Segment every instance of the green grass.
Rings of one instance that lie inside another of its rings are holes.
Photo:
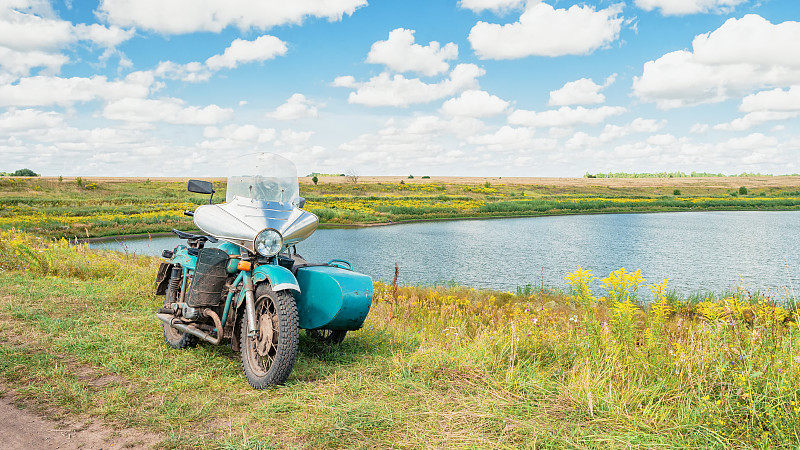
[[[318,215],[323,226],[374,224],[421,220],[573,214],[702,210],[800,210],[800,197],[795,187],[751,188],[741,195],[738,190],[716,186],[714,182],[680,187],[681,196],[670,195],[676,190],[666,185],[660,187],[644,186],[611,187],[587,183],[574,185],[518,185],[495,182],[472,185],[422,182],[423,183],[352,183],[301,185],[301,195],[307,199],[306,209]],[[74,182],[32,178],[0,178],[0,229],[21,229],[41,236],[75,238],[165,232],[174,228],[192,230],[192,221],[182,213],[208,202],[208,197],[187,192],[183,182],[149,181],[83,181],[82,186]],[[225,183],[217,183],[214,202],[224,201]]]
[[[92,417],[112,425],[138,428],[162,434],[161,448],[529,448],[796,448],[800,441],[800,366],[797,351],[800,338],[793,308],[780,299],[735,289],[727,293],[681,298],[661,287],[652,307],[627,306],[624,299],[644,284],[629,272],[602,280],[608,292],[586,277],[569,292],[522,286],[516,294],[477,290],[459,286],[427,287],[375,285],[375,302],[363,329],[349,334],[341,346],[324,347],[302,336],[297,363],[285,387],[253,391],[244,379],[237,354],[225,346],[202,345],[184,352],[168,349],[154,312],[162,301],[151,294],[158,260],[44,240],[24,233],[3,233],[0,237],[0,379],[29,404],[57,417]],[[648,289],[638,289],[639,301],[649,296]]]

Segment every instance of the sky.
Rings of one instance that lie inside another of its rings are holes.
[[[489,176],[582,176],[586,173],[624,172],[800,173],[800,0],[450,0],[53,0],[0,0],[0,172],[27,168],[49,176],[227,176],[228,162],[241,155],[268,150],[293,160],[301,176],[312,172],[372,175]]]

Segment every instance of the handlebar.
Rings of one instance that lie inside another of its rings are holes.
[[[184,215],[189,216],[194,216],[194,212],[193,211],[185,210],[183,213]]]
[[[352,267],[350,263],[346,261],[338,259],[333,259],[329,261],[328,260],[327,265],[340,267],[340,268],[348,270],[352,270]],[[347,267],[344,266],[346,263]]]
[[[197,235],[180,231],[173,228],[172,232],[177,235],[181,239],[207,241],[214,243],[219,242],[215,237],[207,235]]]

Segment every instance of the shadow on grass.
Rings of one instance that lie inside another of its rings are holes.
[[[392,347],[396,352],[399,346],[401,351],[410,350],[416,347],[413,342],[392,342],[390,334],[383,330],[364,330],[350,331],[341,344],[327,344],[321,343],[307,336],[304,331],[300,330],[298,353],[292,373],[289,378],[287,384],[313,382],[354,370],[362,370],[371,360],[386,358],[392,354]],[[201,358],[217,358],[228,362],[223,364],[241,365],[240,353],[232,350],[229,341],[217,346],[200,342],[199,347],[204,354]]]

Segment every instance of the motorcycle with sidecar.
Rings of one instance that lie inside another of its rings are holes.
[[[156,315],[163,324],[165,340],[174,349],[193,347],[201,340],[216,345],[229,341],[233,350],[240,352],[243,370],[249,385],[258,389],[284,383],[291,372],[298,350],[300,328],[312,339],[331,344],[341,343],[347,332],[361,328],[372,303],[372,281],[370,277],[353,271],[349,263],[340,259],[319,264],[309,263],[297,253],[297,244],[312,235],[318,225],[318,216],[302,209],[305,202],[299,194],[299,185],[295,166],[291,161],[272,153],[256,153],[238,158],[230,163],[225,203],[211,204],[215,191],[210,181],[188,180],[188,191],[210,195],[209,204],[200,206],[194,211],[185,211],[204,234],[195,234],[174,230],[175,235],[187,242],[162,252],[163,261],[158,269],[156,295],[163,295],[163,305]]]

